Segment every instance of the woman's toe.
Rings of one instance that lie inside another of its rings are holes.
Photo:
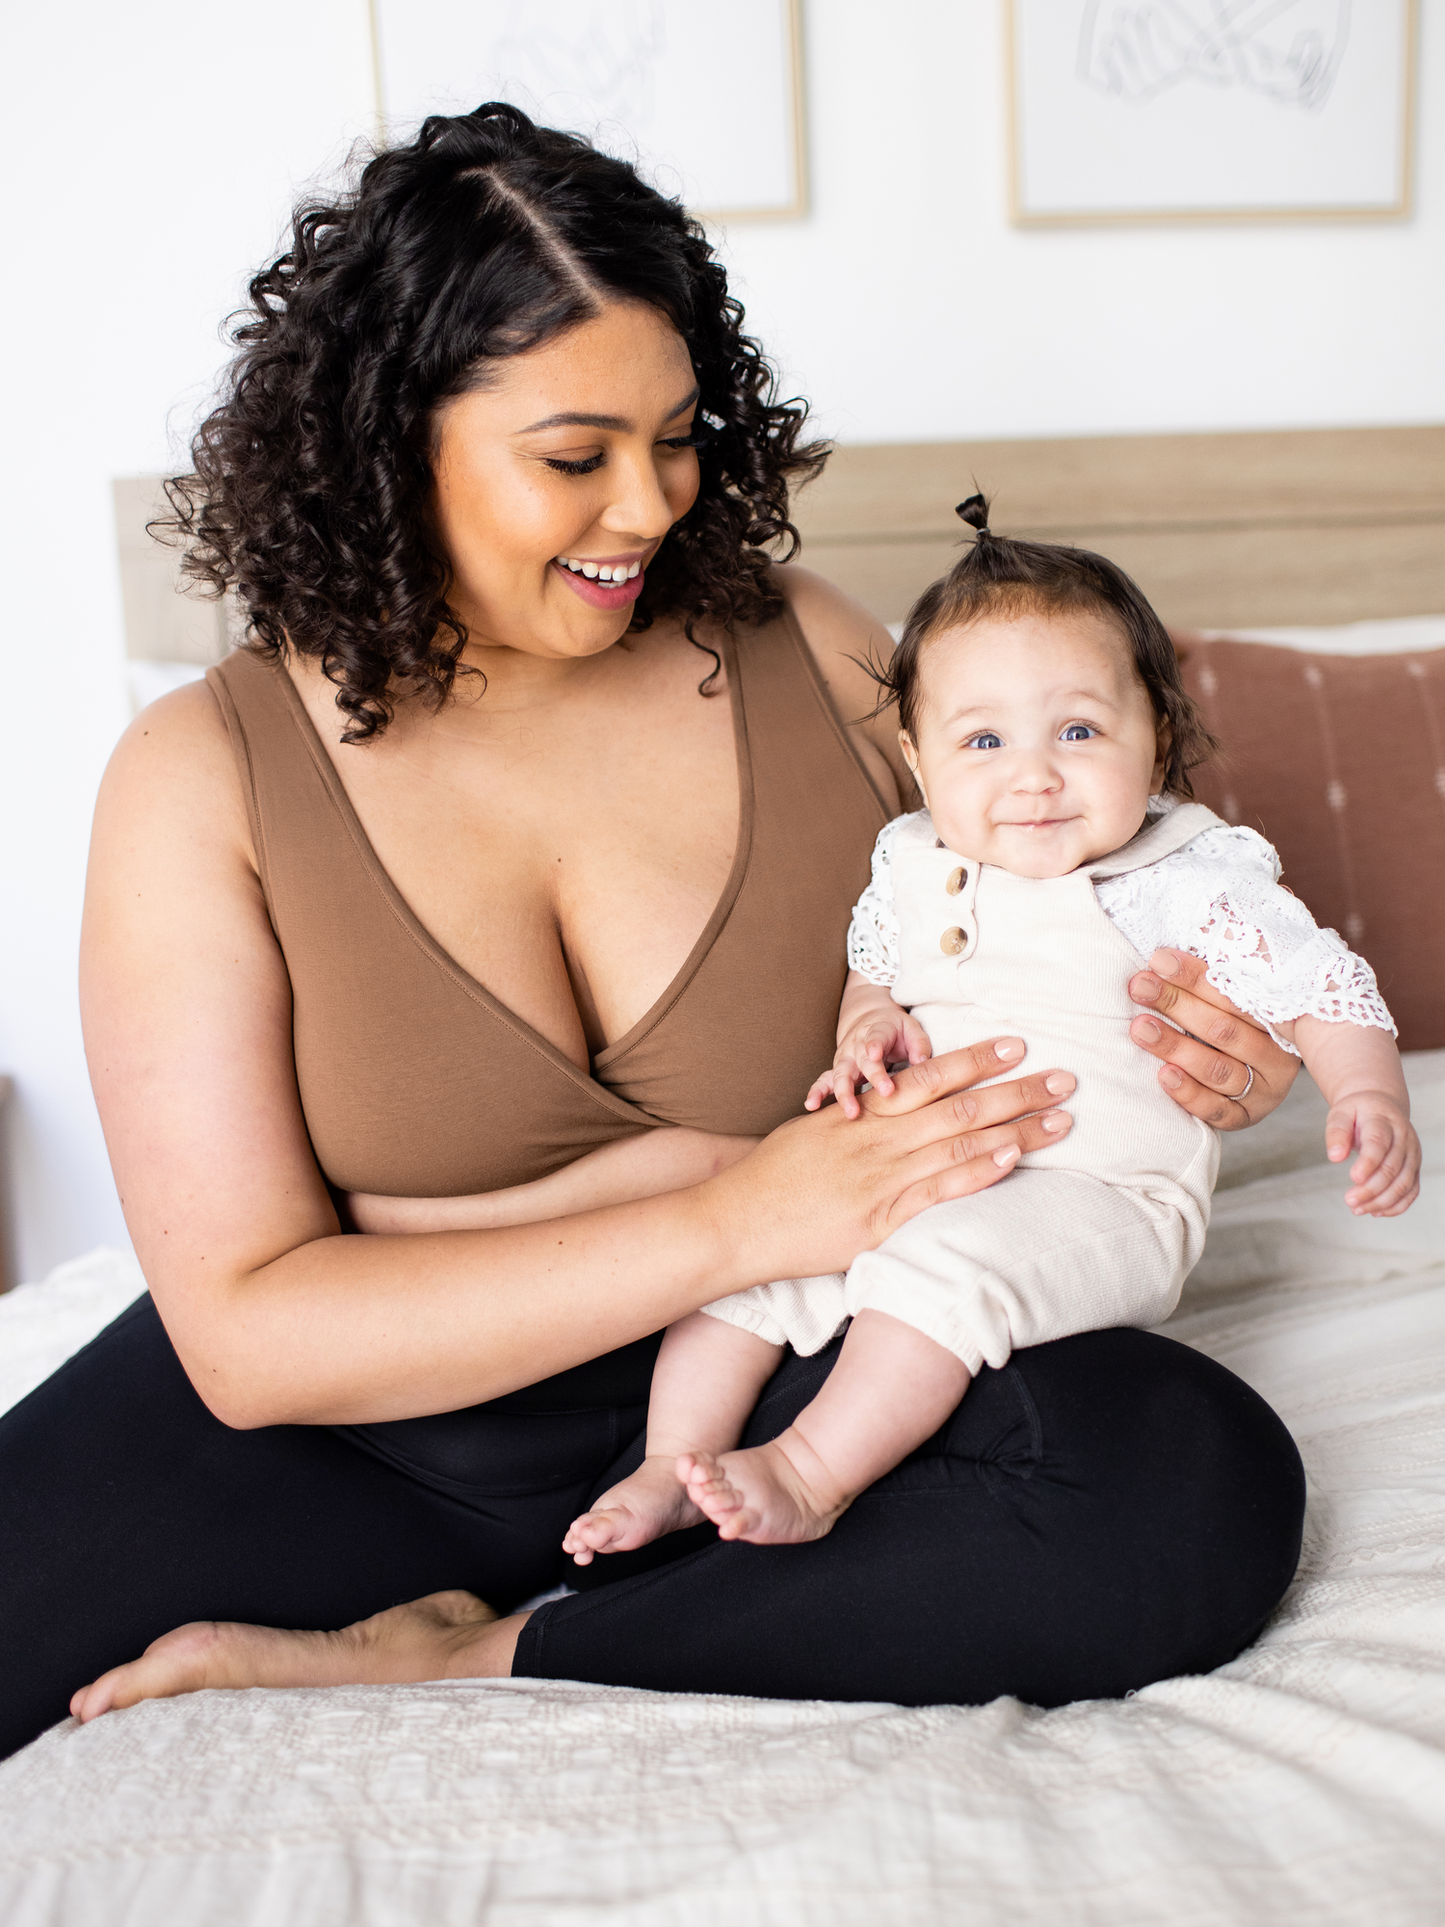
[[[87,1723],[109,1709],[111,1704],[110,1687],[113,1675],[106,1674],[96,1681],[77,1690],[70,1700],[70,1714],[82,1723]]]
[[[206,1677],[224,1631],[213,1622],[201,1622],[177,1628],[151,1644],[140,1659],[109,1670],[93,1683],[79,1690],[70,1703],[72,1714],[85,1724],[109,1710],[120,1710],[150,1698],[168,1697],[213,1683]]]

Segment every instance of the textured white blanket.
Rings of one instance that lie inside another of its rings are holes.
[[[1209,1245],[1169,1331],[1228,1363],[1277,1405],[1301,1443],[1312,1485],[1304,1564],[1279,1616],[1258,1646],[1211,1677],[1162,1683],[1129,1700],[1038,1713],[1009,1700],[968,1710],[766,1702],[520,1682],[289,1692],[210,1693],[53,1730],[0,1770],[0,1918],[10,1927],[172,1922],[253,1927],[854,1927],[1034,1927],[1326,1922],[1435,1927],[1445,1916],[1445,1052],[1407,1060],[1431,1176],[1420,1206],[1385,1226],[1352,1221],[1339,1201],[1344,1178],[1319,1160],[1319,1099],[1308,1087],[1271,1123],[1229,1144]],[[122,1304],[136,1283],[123,1260],[103,1254],[0,1304],[0,1405],[17,1395]]]

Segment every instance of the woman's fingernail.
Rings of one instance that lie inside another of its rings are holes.
[[[1065,1130],[1068,1126],[1068,1118],[1066,1113],[1060,1112],[1051,1112],[1042,1117],[1041,1126],[1046,1132],[1055,1133]]]
[[[1169,1089],[1178,1089],[1182,1083],[1182,1077],[1180,1072],[1172,1066],[1166,1066],[1161,1069],[1160,1080]]]
[[[1158,1025],[1149,1020],[1145,1019],[1137,1021],[1135,1032],[1136,1037],[1141,1043],[1156,1044],[1161,1041],[1162,1031]]]
[[[1009,1061],[1021,1056],[1024,1048],[1022,1043],[1012,1040],[1004,1040],[996,1044],[995,1048],[997,1057],[1002,1060]]]
[[[1075,1080],[1071,1074],[1057,1072],[1049,1075],[1045,1080],[1045,1087],[1051,1095],[1060,1096],[1069,1094],[1075,1088]]]
[[[1171,977],[1177,976],[1180,966],[1180,961],[1176,955],[1167,952],[1162,954],[1163,960],[1159,964],[1151,966],[1161,975]]]
[[[1001,1168],[1005,1168],[1013,1164],[1019,1156],[1019,1147],[1013,1145],[1004,1147],[994,1153],[993,1158],[994,1163]]]
[[[1131,984],[1130,993],[1135,1002],[1149,1003],[1157,1000],[1162,991],[1162,985],[1154,974],[1146,971],[1138,974]]]

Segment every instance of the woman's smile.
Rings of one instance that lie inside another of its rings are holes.
[[[560,556],[553,559],[550,567],[564,578],[569,588],[593,607],[606,610],[620,609],[635,601],[641,595],[645,582],[645,561],[651,557],[645,553],[603,558]]]

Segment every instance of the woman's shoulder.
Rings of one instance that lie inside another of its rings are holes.
[[[184,825],[189,844],[224,842],[251,858],[251,838],[241,783],[227,722],[215,694],[203,680],[165,694],[141,710],[121,736],[108,762],[97,803],[97,821],[121,822],[162,832],[165,825]]]
[[[837,711],[874,777],[905,808],[916,799],[915,787],[897,740],[898,722],[893,706],[877,711],[879,691],[865,664],[885,664],[895,645],[887,628],[855,599],[816,572],[793,562],[774,567],[770,581],[783,598],[808,648]]]
[[[203,678],[164,694],[141,709],[118,740],[111,765],[126,768],[135,763],[155,764],[160,760],[178,773],[196,764],[206,768],[224,758],[232,763],[229,734],[221,706],[208,683]]]

